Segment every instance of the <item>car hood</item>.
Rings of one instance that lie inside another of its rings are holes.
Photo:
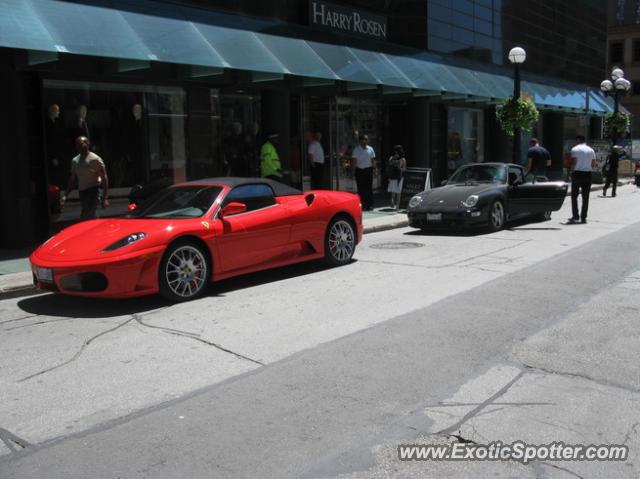
[[[442,206],[456,206],[467,199],[471,194],[479,195],[484,192],[492,190],[500,185],[493,183],[489,184],[485,183],[483,184],[473,184],[469,185],[461,184],[453,184],[435,188],[426,192],[422,193],[423,201],[420,206],[431,206],[435,205]]]
[[[102,219],[86,221],[70,226],[48,240],[35,251],[35,256],[43,260],[59,262],[80,261],[104,258],[132,252],[138,249],[144,249],[155,244],[150,238],[158,239],[159,233],[167,228],[167,222],[151,220],[117,219]],[[128,246],[109,252],[102,252],[105,248],[131,234],[144,232],[148,236]]]

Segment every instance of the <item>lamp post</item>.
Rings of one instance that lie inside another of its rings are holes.
[[[519,67],[526,59],[526,51],[520,47],[514,47],[509,51],[508,58],[510,62],[514,65],[514,87],[513,100],[516,101],[520,98],[520,74]],[[513,151],[513,163],[520,164],[519,160],[521,145],[521,133],[520,128],[514,128]]]
[[[624,96],[629,90],[631,85],[629,81],[624,78],[624,72],[621,68],[614,67],[611,73],[611,80],[606,79],[600,83],[600,88],[604,95],[613,97],[614,101],[614,116],[617,116],[619,109],[619,103],[620,97]],[[612,134],[612,153],[618,139],[618,132],[616,128],[614,128]]]

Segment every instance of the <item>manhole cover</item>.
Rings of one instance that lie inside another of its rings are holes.
[[[371,248],[378,249],[403,249],[420,248],[426,245],[422,243],[412,242],[386,242],[384,243],[377,243],[370,246]]]

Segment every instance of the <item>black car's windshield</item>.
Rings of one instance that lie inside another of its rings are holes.
[[[158,193],[144,203],[142,207],[133,211],[124,217],[131,218],[166,218],[170,219],[191,218],[195,218],[204,215],[209,209],[223,188],[216,186],[188,185],[169,188]]]
[[[501,166],[481,164],[473,164],[471,165],[466,165],[457,170],[448,181],[449,184],[488,183],[506,183],[506,171],[505,167]]]

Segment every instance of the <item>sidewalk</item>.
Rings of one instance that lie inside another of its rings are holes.
[[[21,295],[32,294],[35,290],[32,284],[32,276],[28,259],[30,251],[20,250],[0,251],[0,300]],[[364,234],[409,226],[405,210],[396,211],[387,206],[378,206],[372,211],[363,212]],[[376,204],[388,201],[388,195],[384,194],[376,198]],[[592,185],[591,192],[603,190],[602,184]],[[625,185],[633,183],[633,179],[625,179],[619,181],[619,185]]]

